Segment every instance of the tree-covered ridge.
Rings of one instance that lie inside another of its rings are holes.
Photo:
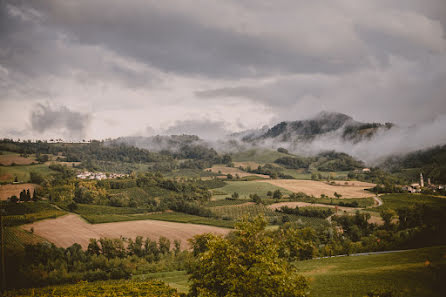
[[[310,119],[294,121],[283,121],[266,130],[261,130],[250,133],[244,133],[242,140],[246,142],[253,142],[265,139],[273,138],[279,141],[289,142],[298,141],[308,141],[317,136],[333,132],[340,133],[343,139],[356,142],[364,139],[373,137],[379,129],[390,129],[394,125],[390,123],[380,124],[382,123],[364,123],[355,121],[349,116],[341,113],[327,112],[323,112]]]
[[[0,142],[0,150],[3,150],[15,152],[22,154],[51,154],[57,156],[61,155],[63,157],[59,160],[70,162],[77,162],[90,160],[111,161],[128,162],[132,163],[147,162],[155,162],[169,159],[169,157],[167,156],[123,144],[118,144],[108,145],[102,141],[92,141],[89,143],[50,143],[41,141],[33,142],[29,141],[17,142],[7,139],[2,139]]]
[[[313,157],[290,156],[282,157],[276,160],[275,159],[275,163],[283,165],[287,168],[296,169],[307,169],[311,166],[316,168],[320,171],[348,171],[353,170],[364,167],[364,164],[362,162],[355,159],[351,156],[347,154],[333,151],[326,151],[319,154]]]
[[[392,156],[383,161],[379,166],[394,173],[399,173],[409,179],[414,180],[418,180],[420,172],[421,174],[422,172],[426,179],[430,178],[433,182],[442,184],[446,183],[446,145],[440,145],[442,146],[437,146],[424,150],[420,150],[401,156]],[[411,169],[417,169],[415,170],[409,170]]]

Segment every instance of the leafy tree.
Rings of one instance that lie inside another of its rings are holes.
[[[341,199],[342,195],[337,193],[338,192],[334,192],[334,196],[339,199],[340,197]]]
[[[239,198],[239,193],[238,192],[234,192],[231,197],[234,199],[234,200]]]
[[[20,192],[20,201],[27,201],[26,191],[24,190]]]
[[[278,189],[274,191],[273,196],[274,199],[281,199],[283,195],[282,192]]]
[[[87,253],[91,255],[99,255],[101,251],[101,249],[98,244],[98,241],[96,239],[92,238],[91,238],[89,242],[88,248],[87,249]]]
[[[208,250],[199,254],[199,256],[189,269],[191,285],[190,296],[298,296],[307,296],[308,282],[304,277],[297,274],[294,268],[283,259],[279,258],[278,243],[272,238],[265,235],[265,228],[267,224],[263,217],[258,217],[249,222],[246,218],[238,223],[232,236],[225,238],[213,235],[209,239],[207,245]]]
[[[176,257],[180,252],[181,250],[181,242],[178,240],[174,240],[174,253]]]
[[[250,197],[254,203],[259,204],[261,203],[261,199],[259,195],[255,194],[251,194]]]
[[[69,211],[73,212],[78,209],[78,206],[77,205],[74,201],[72,202],[69,204],[68,204],[67,208],[68,206]]]
[[[384,222],[384,228],[386,229],[390,229],[392,225],[392,219],[397,215],[395,211],[392,209],[385,209],[381,211],[380,214]]]
[[[19,198],[15,195],[14,195],[10,197],[10,202],[13,203],[17,203],[19,200]]]
[[[159,239],[158,243],[159,245],[159,250],[161,254],[168,254],[170,252],[170,248],[171,244],[170,240],[165,237],[161,236]]]
[[[37,172],[33,171],[31,171],[30,174],[30,179],[31,183],[40,184],[42,184],[44,180],[44,179],[43,175]]]

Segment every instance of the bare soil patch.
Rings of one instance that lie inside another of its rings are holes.
[[[329,197],[334,197],[334,191],[342,195],[342,198],[363,198],[375,196],[370,192],[364,190],[374,186],[374,184],[359,182],[354,181],[352,184],[347,185],[343,185],[344,181],[339,181],[340,185],[332,185],[325,182],[309,180],[279,179],[277,180],[260,180],[256,182],[266,182],[286,189],[293,192],[302,192],[308,195],[312,195],[316,197],[320,197],[321,193]]]
[[[269,178],[269,176],[268,175],[258,174],[248,173],[241,170],[237,168],[224,166],[219,165],[215,165],[211,168],[204,169],[207,171],[211,170],[209,171],[216,173],[220,173],[225,175],[230,174],[234,176],[238,175],[240,177],[252,176],[256,176],[264,178]]]
[[[8,155],[0,155],[0,165],[9,166],[13,164],[13,163],[19,165],[29,165],[33,163],[33,162],[36,163],[38,162],[33,158],[28,158],[22,157],[19,155],[12,154]]]
[[[26,230],[30,230],[34,227],[34,234],[38,235],[61,247],[68,247],[75,243],[79,243],[83,249],[87,249],[90,238],[99,238],[103,237],[112,238],[118,238],[121,236],[134,239],[138,236],[148,237],[153,240],[158,240],[161,235],[171,240],[172,244],[174,240],[180,240],[182,249],[190,248],[187,240],[198,234],[208,233],[221,234],[229,233],[229,229],[203,225],[178,223],[153,220],[146,220],[110,223],[98,224],[89,224],[76,214],[70,214],[58,218],[45,220],[22,226]]]
[[[18,197],[19,197],[21,191],[30,189],[29,190],[32,196],[32,194],[35,188],[40,187],[40,186],[36,184],[27,183],[23,184],[12,184],[0,185],[0,200],[5,200],[10,197],[14,195]]]

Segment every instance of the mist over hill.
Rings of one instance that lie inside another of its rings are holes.
[[[441,131],[446,119],[441,118],[418,126],[404,127],[393,123],[361,122],[346,114],[334,112],[322,112],[311,118],[293,121],[283,121],[270,127],[264,126],[258,129],[253,129],[222,136],[219,140],[204,139],[197,135],[161,135],[146,137],[121,137],[108,142],[113,143],[124,143],[158,152],[163,150],[174,152],[185,146],[200,146],[208,148],[212,148],[221,153],[242,151],[259,148],[266,149],[277,149],[281,147],[295,154],[305,156],[314,156],[325,151],[333,151],[346,153],[371,165],[377,165],[391,155],[404,155],[413,151],[427,149],[446,142],[446,137],[441,133],[431,133],[435,131]]]

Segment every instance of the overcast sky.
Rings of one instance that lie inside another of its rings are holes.
[[[0,14],[0,137],[40,138],[61,137],[67,139],[111,137],[165,133],[198,133],[214,139],[226,133],[269,125],[280,121],[306,118],[323,110],[343,112],[360,121],[394,122],[405,126],[446,123],[446,0],[312,0],[219,0],[124,0],[30,0],[1,1]]]

